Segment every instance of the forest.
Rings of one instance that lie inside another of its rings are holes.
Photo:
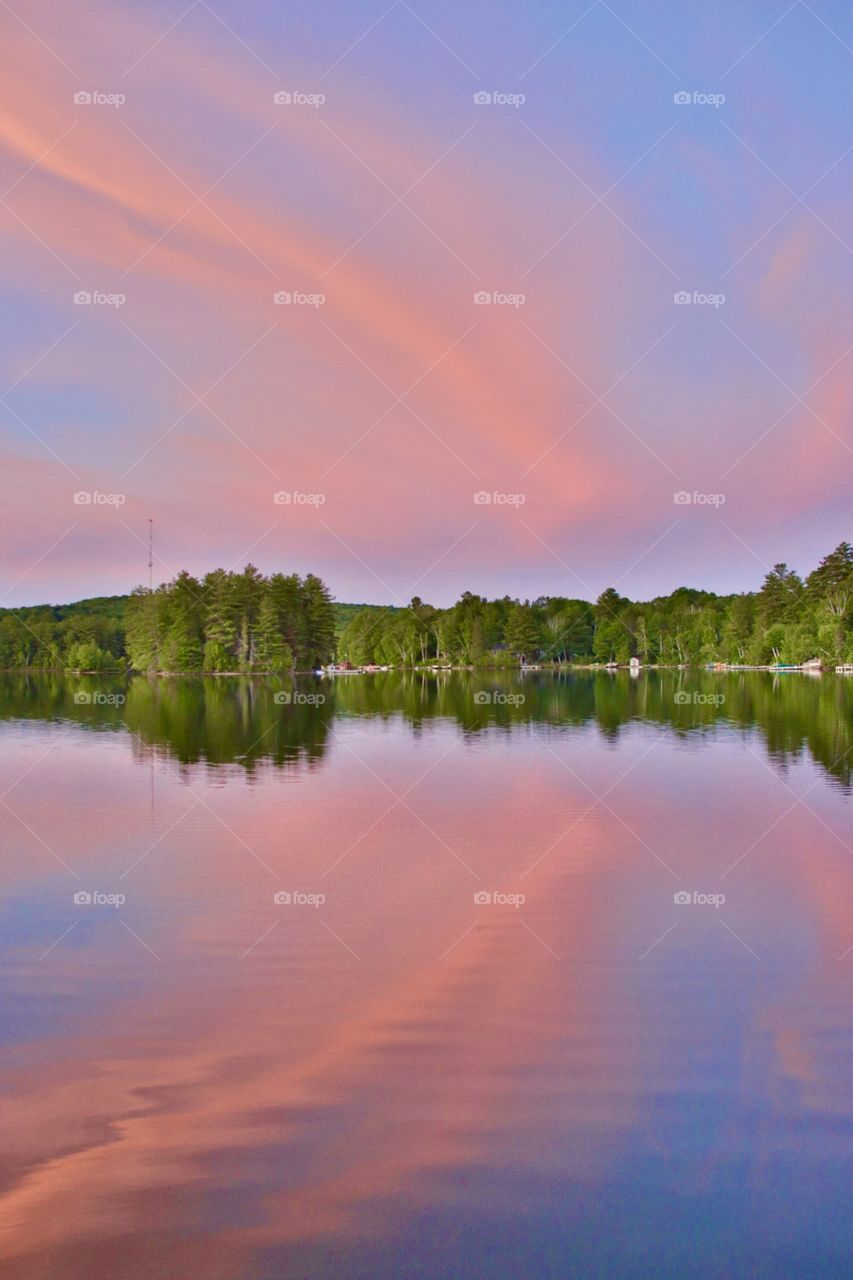
[[[212,571],[199,580],[185,572],[152,591],[139,587],[130,596],[97,598],[67,605],[0,610],[0,668],[255,673],[316,669],[336,657],[356,665],[444,665],[510,667],[526,662],[583,663],[625,662],[636,656],[644,663],[798,663],[817,657],[826,664],[853,661],[853,547],[844,541],[804,578],[781,562],[768,571],[758,591],[723,596],[685,586],[646,602],[634,602],[608,587],[595,602],[554,595],[524,602],[508,597],[491,600],[466,591],[453,606],[441,610],[416,597],[405,607],[335,605],[325,584],[316,575],[263,575],[251,564],[240,572]]]
[[[782,562],[771,568],[758,592],[721,596],[686,586],[646,602],[634,602],[608,587],[593,604],[580,598],[548,597],[522,602],[507,597],[490,601],[467,591],[450,609],[436,609],[416,597],[405,610],[380,612],[364,610],[354,615],[341,632],[338,654],[355,665],[374,663],[405,666],[431,663],[496,667],[526,662],[627,662],[637,656],[643,663],[688,664],[721,661],[746,664],[799,663],[816,657],[828,664],[853,660],[853,548],[844,541],[804,579]]]
[[[173,581],[150,591],[139,586],[130,596],[81,602],[78,606],[8,610],[0,614],[0,666],[7,668],[57,668],[91,671],[233,672],[254,673],[314,669],[331,661],[336,645],[336,611],[327,587],[316,575],[273,574],[266,578],[250,563],[241,573],[214,570],[200,580],[183,570]]]

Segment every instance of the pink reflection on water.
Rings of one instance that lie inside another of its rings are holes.
[[[71,1278],[106,1271],[131,1278],[150,1274],[152,1256],[167,1274],[239,1275],[257,1251],[323,1239],[379,1238],[425,1205],[480,1209],[516,1211],[512,1194],[501,1204],[489,1172],[510,1168],[591,1188],[607,1185],[631,1144],[670,1164],[674,1184],[689,1174],[697,1192],[729,1164],[740,1140],[734,1123],[724,1124],[685,1165],[685,1136],[658,1107],[710,1095],[769,1095],[771,1115],[752,1158],[755,1178],[776,1154],[789,1117],[847,1115],[822,1038],[850,990],[850,971],[837,958],[853,939],[853,878],[830,828],[843,810],[831,792],[811,791],[818,818],[791,803],[763,762],[718,744],[692,752],[638,729],[615,751],[592,734],[519,733],[467,743],[445,725],[421,737],[369,726],[334,743],[323,768],[287,779],[270,767],[249,787],[236,776],[209,791],[206,771],[157,769],[153,820],[147,769],[131,765],[127,739],[71,735],[10,796],[21,819],[60,851],[86,885],[126,886],[127,907],[86,919],[41,962],[37,958],[73,917],[68,901],[77,885],[15,819],[4,813],[4,887],[35,905],[40,934],[12,949],[16,989],[36,1000],[54,996],[51,1030],[7,1051],[5,1080],[10,1097],[0,1241],[14,1280],[46,1261]],[[721,1080],[715,1040],[728,1025],[744,1038],[740,1083]],[[673,890],[723,887],[726,908],[674,907]],[[271,896],[279,887],[325,893],[322,907],[276,907]],[[474,904],[476,891],[524,893],[523,905]],[[3,778],[17,776],[3,754]]]

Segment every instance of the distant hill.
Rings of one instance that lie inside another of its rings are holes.
[[[386,614],[390,617],[405,611],[403,607],[360,604],[335,602],[336,626],[339,637],[345,625],[358,613],[364,611]]]
[[[0,608],[0,616],[12,614],[25,619],[34,616],[43,617],[47,615],[58,621],[63,621],[73,617],[92,616],[97,615],[119,623],[123,622],[125,602],[129,599],[127,595],[95,597],[59,605],[44,604],[11,608]]]
[[[14,609],[0,608],[0,617],[11,614],[24,619],[51,617],[56,623],[76,618],[97,616],[123,627],[125,607],[128,594],[104,597],[94,597],[59,605],[45,604],[19,607]],[[398,607],[339,602],[334,603],[336,626],[338,635],[356,613],[366,610],[393,615],[402,611]]]

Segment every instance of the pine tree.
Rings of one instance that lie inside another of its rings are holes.
[[[324,583],[313,574],[308,574],[302,584],[302,605],[303,633],[305,637],[305,648],[299,656],[302,669],[313,669],[327,664],[334,656],[336,644],[335,612],[331,596]]]
[[[540,642],[540,632],[531,608],[527,605],[514,604],[511,610],[506,624],[505,641],[507,648],[521,660],[527,660],[537,653]]]
[[[280,633],[290,649],[297,664],[301,667],[301,656],[304,645],[302,610],[301,600],[302,592],[302,584],[297,574],[285,575],[278,573],[271,576],[266,584],[265,593],[273,601]]]
[[[172,672],[191,672],[203,670],[203,646],[201,638],[191,619],[182,615],[176,619],[168,629],[160,651],[160,666],[163,671]]]
[[[233,670],[236,666],[236,617],[237,613],[233,587],[233,577],[220,568],[206,575],[203,586],[203,597],[205,604],[204,643],[204,669],[210,671]]]
[[[263,577],[254,565],[248,564],[241,574],[234,575],[233,582],[234,599],[237,617],[236,640],[236,656],[241,670],[252,670],[255,653],[255,631],[263,590]]]
[[[827,556],[822,559],[819,566],[808,577],[806,582],[807,590],[811,598],[821,599],[829,594],[845,593],[849,596],[853,591],[853,545],[843,541]]]
[[[203,627],[203,603],[200,583],[186,571],[181,571],[168,589],[168,624],[161,644],[160,663],[162,669],[169,671],[197,671],[202,669],[204,640]]]
[[[797,573],[783,562],[775,565],[767,575],[757,598],[757,605],[760,625],[764,630],[778,622],[783,623],[795,621],[803,598],[803,584]]]
[[[293,654],[282,634],[274,600],[267,591],[261,600],[257,620],[254,665],[258,671],[283,671],[291,669],[293,665]]]
[[[843,541],[832,553],[823,559],[817,569],[809,575],[806,585],[807,596],[813,608],[823,650],[838,661],[843,660],[848,645],[851,620],[853,613],[853,546]]]
[[[160,667],[160,650],[166,627],[167,589],[160,586],[154,593],[138,586],[129,598],[125,610],[125,647],[132,667],[139,671],[153,671]]]

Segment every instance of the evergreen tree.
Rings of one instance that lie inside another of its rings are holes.
[[[206,575],[203,585],[203,596],[205,612],[204,629],[204,669],[210,671],[234,670],[236,666],[237,603],[233,586],[233,577],[220,568]]]
[[[162,587],[153,592],[138,587],[129,597],[125,612],[125,647],[132,667],[139,671],[154,671],[160,668],[160,651],[166,628],[166,591]]]
[[[303,626],[303,647],[299,657],[299,666],[305,670],[312,670],[331,662],[335,652],[336,636],[334,607],[330,593],[323,582],[313,574],[307,574],[302,585],[301,611]]]
[[[254,565],[248,564],[242,573],[233,576],[233,596],[236,615],[236,656],[239,669],[247,671],[251,670],[255,659],[255,635],[263,589],[263,577]]]
[[[836,660],[842,661],[848,644],[853,612],[853,546],[843,541],[832,553],[823,559],[817,569],[807,578],[806,590],[820,637],[820,649]]]
[[[304,621],[302,615],[302,582],[297,574],[284,575],[279,573],[271,576],[266,585],[265,593],[273,602],[281,635],[293,654],[298,666],[302,669],[301,655],[305,645]]]
[[[540,633],[534,614],[528,605],[515,604],[510,612],[506,627],[505,642],[507,649],[522,661],[528,661],[537,654],[540,643]]]
[[[259,606],[256,633],[255,654],[255,668],[260,671],[283,671],[291,669],[293,665],[293,653],[283,636],[275,603],[268,591],[264,593]]]
[[[795,571],[789,569],[785,563],[779,563],[767,574],[757,599],[757,609],[760,623],[765,629],[773,624],[795,621],[803,598],[803,583]]]

